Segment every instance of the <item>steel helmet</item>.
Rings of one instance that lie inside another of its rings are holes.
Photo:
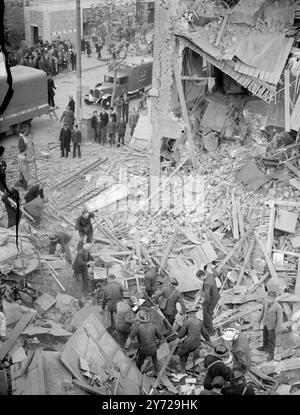
[[[222,338],[226,341],[232,341],[236,339],[238,335],[239,331],[237,329],[233,328],[227,328],[223,333]]]

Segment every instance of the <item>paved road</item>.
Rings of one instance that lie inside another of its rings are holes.
[[[32,122],[32,128],[36,150],[46,149],[48,143],[58,143],[58,139],[60,128],[59,121],[50,118],[48,114],[36,118]],[[103,81],[104,75],[107,71],[107,63],[97,60],[95,55],[89,58],[82,54],[82,64],[83,68],[82,75],[82,86],[83,94],[94,88],[95,84]],[[70,72],[53,78],[56,86],[55,104],[60,108],[56,112],[59,120],[67,104],[69,95],[73,95],[75,101],[76,103],[76,72]],[[92,105],[89,106],[83,103],[83,118],[90,118],[96,106]],[[9,147],[17,147],[17,139],[14,135],[3,139],[3,144]],[[130,102],[132,106],[135,100]]]

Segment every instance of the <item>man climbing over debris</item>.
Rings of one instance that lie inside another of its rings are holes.
[[[117,341],[121,348],[124,349],[129,335],[131,332],[132,323],[135,318],[135,316],[132,310],[130,305],[131,301],[129,293],[124,293],[124,299],[116,304],[116,327]]]
[[[74,271],[74,278],[81,281],[83,286],[83,290],[87,293],[89,286],[89,284],[88,265],[94,262],[94,258],[90,253],[91,247],[93,246],[89,243],[87,243],[83,245],[83,247],[78,252],[72,267]]]
[[[157,376],[159,368],[157,356],[158,344],[161,344],[163,341],[163,337],[158,328],[154,324],[150,322],[150,318],[147,312],[142,310],[137,313],[137,319],[139,323],[136,328],[132,331],[126,344],[125,349],[129,349],[132,340],[136,337],[138,341],[138,351],[136,357],[136,364],[138,369],[140,370],[146,358],[147,357],[151,357],[153,362],[154,374]]]
[[[11,200],[17,204],[18,201],[20,204],[20,197],[18,189],[20,185],[19,186],[19,182],[16,182],[11,189],[9,195],[6,191],[2,197],[2,202],[4,203],[8,218],[8,223],[7,227],[10,228],[16,225],[19,221],[21,217],[21,212],[19,212],[19,217],[17,221],[17,209],[16,205],[13,204],[9,201]]]
[[[107,280],[107,285],[103,291],[102,310],[106,309],[110,312],[111,316],[111,323],[110,332],[114,331],[115,326],[114,315],[116,312],[116,306],[118,302],[122,301],[124,294],[126,290],[124,286],[117,282],[114,274],[109,274]]]
[[[201,335],[207,342],[211,341],[209,335],[203,324],[196,316],[197,310],[194,309],[187,311],[188,317],[182,326],[178,334],[178,338],[182,339],[178,350],[178,354],[180,359],[181,370],[185,373],[185,367],[190,353],[197,350],[201,343]]]
[[[150,267],[152,268],[148,268],[145,272],[144,279],[145,290],[147,295],[151,298],[157,288],[157,279],[158,277],[157,272],[157,268],[153,267]]]
[[[271,289],[269,289],[267,297],[264,302],[261,318],[259,319],[260,324],[263,320],[263,345],[256,350],[267,352],[268,354],[267,361],[270,361],[274,359],[274,354],[276,342],[276,337],[280,332],[282,328],[283,314],[281,307],[276,300],[276,292]]]
[[[206,356],[204,360],[204,366],[207,370],[206,375],[204,381],[204,388],[207,390],[211,390],[213,386],[212,383],[215,377],[222,376],[228,383],[233,377],[233,371],[223,362],[228,356],[228,350],[225,345],[219,344],[214,347],[213,351]]]
[[[233,361],[232,362],[232,369],[237,370],[245,374],[247,373],[251,366],[251,360],[249,342],[248,337],[242,332],[235,328],[227,328],[223,333],[222,337],[225,341],[230,349]]]
[[[173,326],[177,312],[176,306],[177,302],[181,305],[182,314],[186,314],[186,309],[181,293],[174,287],[178,287],[178,282],[176,278],[172,277],[170,281],[170,285],[158,290],[154,296],[154,301],[159,303],[159,307],[163,313],[170,324]]]
[[[235,371],[233,379],[231,379],[230,384],[229,386],[225,386],[222,390],[222,394],[225,395],[256,395],[252,386],[247,384],[245,377],[243,373],[239,371]]]
[[[54,229],[49,235],[49,239],[50,243],[49,248],[49,254],[55,254],[57,244],[60,244],[62,253],[65,254],[65,258],[68,263],[72,265],[72,257],[69,244],[71,240],[71,236],[68,233],[60,231],[55,231]]]
[[[48,199],[44,197],[44,193],[43,192],[39,192],[38,196],[23,205],[24,210],[31,216],[35,219],[35,224],[36,226],[40,225],[43,210],[44,206],[48,201]]]
[[[209,334],[209,335],[214,336],[214,331],[212,322],[213,314],[214,310],[220,298],[219,292],[217,288],[216,281],[214,276],[211,272],[207,272],[207,267],[205,267],[203,272],[202,270],[197,271],[196,275],[199,279],[203,281],[203,287],[204,299],[202,304],[203,308],[203,323],[205,327]]]
[[[87,208],[83,208],[81,215],[77,218],[75,225],[75,230],[77,230],[79,235],[80,240],[79,240],[77,248],[78,251],[83,245],[85,235],[86,237],[86,243],[92,243],[93,241],[93,226],[91,220],[93,217],[94,219],[94,214],[89,212]]]

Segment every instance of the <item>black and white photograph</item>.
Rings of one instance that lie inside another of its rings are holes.
[[[75,399],[78,395],[85,411],[133,413],[172,410],[198,413],[205,405],[204,395],[236,395],[269,396],[300,395],[300,0],[0,0],[0,395],[68,397],[69,411],[79,412]],[[98,410],[89,408],[85,396],[95,397]]]

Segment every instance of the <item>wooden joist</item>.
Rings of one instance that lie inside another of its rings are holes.
[[[1,348],[0,351],[0,362],[4,359],[11,349],[23,331],[30,322],[35,314],[35,311],[29,311],[24,314],[23,315],[18,323],[11,333],[9,337],[5,342]]]
[[[272,261],[270,256],[267,251],[267,249],[265,245],[261,240],[258,235],[259,234],[255,233],[255,237],[262,251],[264,256],[271,275],[275,280],[277,280],[279,279]]]
[[[298,296],[299,294],[300,296],[300,258],[298,258],[297,274],[295,288],[294,294]],[[293,306],[293,313],[294,313],[300,310],[300,302],[296,302]]]
[[[255,237],[251,242],[250,246],[247,252],[244,263],[241,269],[238,280],[236,286],[237,288],[241,283],[243,279],[245,270],[245,269],[250,259],[252,252],[254,248],[255,242]]]
[[[288,132],[289,132],[291,128],[290,121],[290,73],[289,69],[286,69],[284,72],[284,98],[285,118],[285,131]]]
[[[164,253],[164,255],[161,261],[160,272],[163,270],[168,258],[174,244],[177,238],[179,232],[179,228],[178,226],[171,238]]]
[[[273,201],[271,201],[270,206],[271,210],[270,215],[268,232],[267,243],[267,251],[269,255],[270,257],[272,253],[273,242],[274,236],[274,230],[275,218],[276,210],[275,205]]]

